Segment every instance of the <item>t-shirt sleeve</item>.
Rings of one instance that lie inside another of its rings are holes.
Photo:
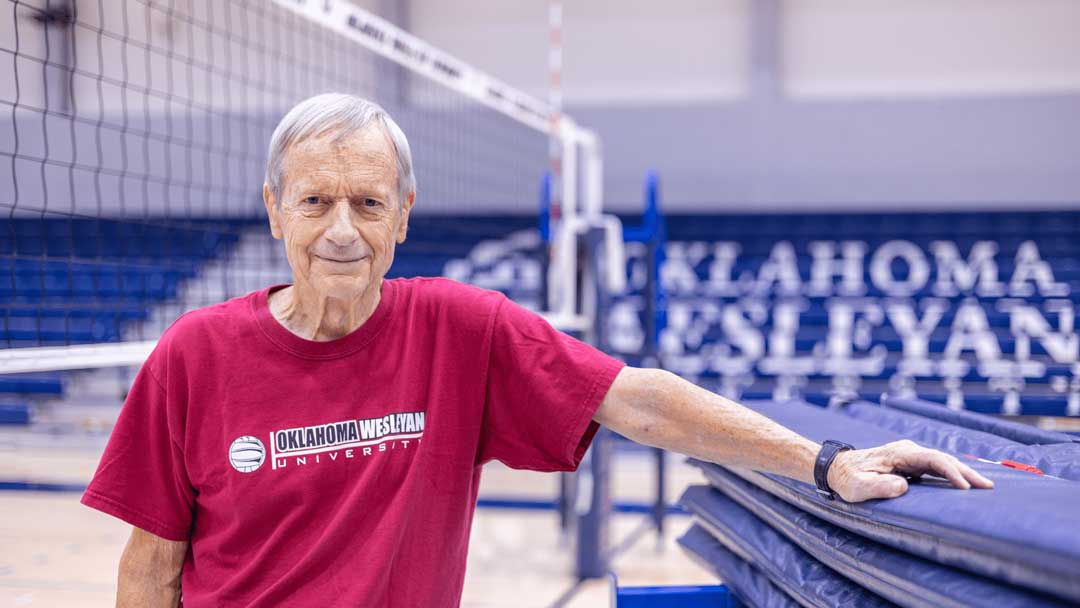
[[[148,360],[139,371],[118,418],[96,472],[81,500],[83,504],[111,515],[165,539],[180,541],[190,539],[195,492],[187,474],[182,449],[176,438],[183,435],[174,427],[179,425],[177,412],[170,410],[169,398],[164,387],[155,376]]]
[[[568,471],[576,469],[599,426],[592,418],[624,363],[552,327],[545,319],[505,298],[498,306],[493,321],[479,462],[498,460],[514,468],[542,471]]]

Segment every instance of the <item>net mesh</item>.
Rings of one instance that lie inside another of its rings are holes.
[[[76,2],[8,0],[0,8],[0,81],[0,125],[0,301],[3,307],[3,348],[153,339],[182,311],[217,302],[290,278],[281,248],[266,228],[261,196],[267,144],[278,119],[299,100],[328,90],[356,94],[381,103],[409,136],[418,180],[417,204],[409,241],[400,250],[393,274],[440,274],[444,260],[464,257],[480,239],[506,231],[480,222],[453,221],[456,216],[484,213],[535,215],[538,184],[547,164],[548,136],[373,52],[317,22],[268,1],[246,0],[80,0]]]

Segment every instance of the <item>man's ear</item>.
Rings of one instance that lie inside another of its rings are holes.
[[[282,237],[282,233],[279,222],[279,218],[276,198],[274,196],[268,184],[264,183],[263,192],[263,198],[272,235],[276,239],[280,240]]]
[[[402,215],[398,230],[396,242],[400,244],[404,243],[407,236],[409,216],[410,216],[411,209],[415,201],[415,191],[409,193],[401,209]]]

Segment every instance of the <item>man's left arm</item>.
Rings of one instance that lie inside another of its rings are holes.
[[[699,387],[667,371],[626,367],[618,375],[594,416],[595,421],[637,442],[667,449],[715,463],[772,473],[814,484],[813,469],[820,445],[735,402]],[[993,483],[952,456],[905,440],[874,448],[846,451],[838,454],[828,472],[829,486],[844,500],[851,502],[900,496],[908,490],[905,475],[933,474],[946,478],[956,488],[991,488]]]

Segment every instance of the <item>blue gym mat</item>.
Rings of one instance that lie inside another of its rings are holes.
[[[808,558],[820,562],[861,586],[901,606],[912,608],[974,608],[992,605],[1002,608],[1020,608],[1064,606],[1068,604],[1047,596],[1004,584],[917,557],[854,534],[800,510],[756,487],[721,467],[708,465],[703,468],[712,486],[693,487],[683,496],[683,504],[694,514],[709,514],[713,517],[745,522],[748,517],[759,520],[759,525],[767,525],[806,552]],[[733,515],[732,500],[744,514]]]
[[[704,528],[720,543],[769,578],[772,583],[800,604],[809,608],[835,608],[886,607],[892,604],[834,571],[782,536],[752,513],[708,486],[690,486],[679,501],[694,514],[696,523]]]
[[[1080,438],[1064,433],[1050,431],[973,412],[947,409],[944,405],[923,400],[885,395],[880,402],[884,406],[927,418],[931,418],[954,425],[997,435],[1020,443],[1032,445],[1070,443],[1080,442]]]
[[[1010,461],[1035,467],[1044,473],[1080,482],[1080,443],[1071,442],[1048,444],[1025,444],[988,432],[967,428],[937,419],[865,402],[856,402],[843,406],[839,411],[848,416],[903,435],[921,444],[955,454],[967,454],[996,461]],[[981,418],[986,416],[973,414]]]
[[[782,477],[735,469],[743,478],[800,509],[850,531],[920,557],[1012,584],[1080,603],[1080,527],[1077,522],[1080,499],[1080,482],[1047,477],[994,464],[969,461],[971,465],[996,483],[994,490],[955,490],[944,481],[925,477],[921,483],[912,483],[907,494],[897,499],[853,504],[822,500],[810,485]],[[815,441],[835,439],[868,448],[906,437],[839,413],[803,403],[747,402],[748,406]]]
[[[751,565],[725,547],[700,525],[694,524],[678,541],[691,557],[706,569],[715,574],[735,595],[742,603],[751,608],[796,608],[800,606],[782,591],[771,583],[767,577]]]

